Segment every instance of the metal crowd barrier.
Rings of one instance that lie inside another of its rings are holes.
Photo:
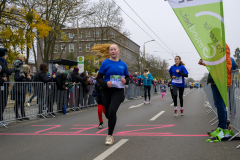
[[[232,83],[231,87],[228,87],[228,90],[229,104],[227,108],[227,118],[230,122],[231,127],[235,129],[238,132],[228,141],[230,141],[237,136],[240,135],[240,88],[239,90],[240,82],[240,73],[238,70],[232,73]],[[204,93],[205,99],[205,104],[204,102],[205,107],[208,107],[209,109],[207,112],[207,114],[214,112],[216,115],[216,117],[209,122],[212,122],[218,118],[217,114],[217,110],[215,106],[214,105],[213,97],[212,93],[211,86],[205,83],[203,86]],[[213,125],[219,121],[217,120],[211,125]],[[240,148],[240,144],[239,146],[236,148]]]
[[[0,86],[0,125],[5,126],[6,128],[7,122],[19,120],[29,120],[30,117],[34,117],[45,118],[49,116],[55,117],[56,112],[63,112],[63,108],[64,106],[68,109],[75,111],[83,108],[95,106],[96,104],[94,97],[88,93],[84,93],[83,85],[79,84],[74,84],[70,83],[68,84],[74,86],[68,89],[62,88],[58,88],[57,84],[54,82],[45,83],[41,82],[7,82],[2,86]],[[132,99],[139,98],[144,96],[144,86],[138,86],[134,84],[129,84],[125,89],[126,99]],[[156,86],[151,85],[151,94],[159,93],[160,89],[159,84]]]
[[[62,112],[64,106],[74,111],[79,110],[83,108],[95,106],[96,104],[93,96],[83,92],[83,88],[81,84],[76,84],[71,88],[67,90],[63,88],[62,89],[58,88],[55,82],[44,83],[42,82],[7,82],[2,86],[0,86],[0,124],[6,128],[7,122],[17,120],[29,120],[30,117],[40,117],[45,118],[49,115],[54,116],[56,112]]]
[[[125,87],[125,97],[128,99],[132,99],[139,98],[144,96],[144,86],[137,86],[136,84],[132,83],[131,83]],[[153,84],[151,87],[151,92],[149,92],[153,95],[154,94],[160,93],[160,87],[159,87],[160,85],[159,84],[155,86]],[[155,89],[156,87],[156,91]]]

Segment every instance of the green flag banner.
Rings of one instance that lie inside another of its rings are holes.
[[[167,0],[173,9],[175,13],[188,35],[196,49],[206,65],[207,68],[219,90],[221,94],[226,106],[228,106],[227,78],[226,61],[225,31],[224,27],[223,4],[222,0]]]

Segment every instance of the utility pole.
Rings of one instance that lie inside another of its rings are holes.
[[[80,46],[79,41],[79,32],[78,19],[77,20],[77,56],[81,56],[79,54],[79,44]]]
[[[144,54],[143,52],[144,62],[143,66],[145,67],[145,44],[149,42],[155,41],[156,40],[152,40],[145,42],[143,46],[143,50]]]

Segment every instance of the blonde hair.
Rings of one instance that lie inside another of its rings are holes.
[[[30,70],[30,66],[28,65],[23,65],[22,67],[24,72],[29,72]]]
[[[95,64],[99,62],[101,62],[105,60],[105,59],[109,59],[110,57],[110,53],[109,55],[110,49],[110,47],[114,45],[117,46],[118,50],[120,50],[119,46],[116,44],[97,44],[92,47],[91,52],[97,52],[96,56],[100,56],[100,59],[96,61],[95,60]]]
[[[60,74],[62,72],[59,70],[57,70],[57,74]]]
[[[184,64],[181,60],[179,64],[183,65],[184,66],[185,66],[185,62]],[[179,58],[180,61],[181,59],[181,57],[179,56],[175,56]]]

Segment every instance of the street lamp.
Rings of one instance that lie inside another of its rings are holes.
[[[152,40],[145,42],[143,46],[144,55],[144,59],[145,61],[145,44],[149,42],[155,41],[156,40]],[[145,62],[144,61],[144,66],[145,66]]]

